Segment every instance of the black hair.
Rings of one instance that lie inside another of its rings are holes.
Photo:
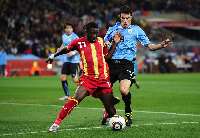
[[[86,30],[87,31],[88,31],[92,28],[98,28],[98,25],[94,22],[91,22],[87,23],[85,28]]]
[[[66,26],[71,26],[73,28],[74,27],[72,23],[67,22],[67,24],[66,22],[64,27],[66,28]]]
[[[121,14],[122,13],[127,14],[131,14],[132,16],[132,10],[130,6],[126,5],[125,5],[121,7],[120,10],[120,16]]]

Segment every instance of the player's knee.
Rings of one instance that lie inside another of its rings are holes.
[[[129,91],[129,88],[123,88],[125,87],[121,88],[120,87],[120,91],[122,95],[127,95]]]
[[[79,79],[78,81],[78,78],[73,78],[73,82],[78,83]]]
[[[61,75],[61,81],[66,81],[67,80],[67,76],[63,75]]]

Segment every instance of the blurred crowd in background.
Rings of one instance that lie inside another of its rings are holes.
[[[18,56],[21,54],[32,54],[37,56],[41,58],[46,58],[50,53],[54,53],[61,44],[61,37],[64,32],[64,23],[69,22],[73,23],[75,28],[75,32],[81,38],[84,34],[84,25],[89,21],[95,21],[99,25],[100,31],[99,35],[103,38],[109,26],[113,26],[117,21],[119,21],[118,17],[119,11],[121,6],[128,3],[133,9],[133,11],[141,10],[142,11],[155,10],[161,12],[170,12],[175,11],[186,12],[200,19],[200,2],[197,0],[146,0],[99,0],[0,0],[0,46],[5,48],[7,54],[12,54]],[[175,39],[175,34],[171,34],[171,35],[163,33],[162,30],[154,30],[151,25],[144,20],[137,20],[133,17],[133,24],[138,25],[143,29],[151,41],[161,41],[166,38]],[[175,52],[180,55],[189,52],[195,52],[198,56],[199,52],[199,47],[191,47],[185,46],[181,43],[182,44],[174,45],[166,49],[166,52]],[[190,39],[198,39],[199,37]]]

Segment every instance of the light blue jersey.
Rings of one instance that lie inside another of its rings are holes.
[[[6,56],[7,58],[7,53],[4,51],[3,53],[0,49],[0,65],[7,65],[7,61]]]
[[[79,38],[73,31],[72,34],[68,36],[67,36],[65,32],[62,36],[62,43],[65,47],[66,46],[70,43],[75,39]],[[70,57],[65,56],[64,62],[65,61],[66,62],[75,63],[79,63],[80,61],[80,56],[78,53]]]
[[[117,45],[114,53],[112,57],[112,59],[126,59],[130,61],[132,61],[135,56],[136,56],[137,49],[136,45],[139,40],[142,45],[147,47],[150,43],[150,42],[144,31],[138,26],[134,25],[130,25],[129,27],[125,29],[122,27],[120,22],[117,22],[115,26],[109,28],[104,38],[105,43],[107,41],[108,41],[112,43],[113,41],[114,34],[119,30],[119,31],[121,30],[123,34],[124,38],[123,36],[120,41]]]

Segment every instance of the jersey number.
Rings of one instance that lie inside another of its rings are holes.
[[[86,46],[85,42],[79,42],[78,43],[80,46],[81,49],[83,47],[81,46],[85,47],[86,47]]]

